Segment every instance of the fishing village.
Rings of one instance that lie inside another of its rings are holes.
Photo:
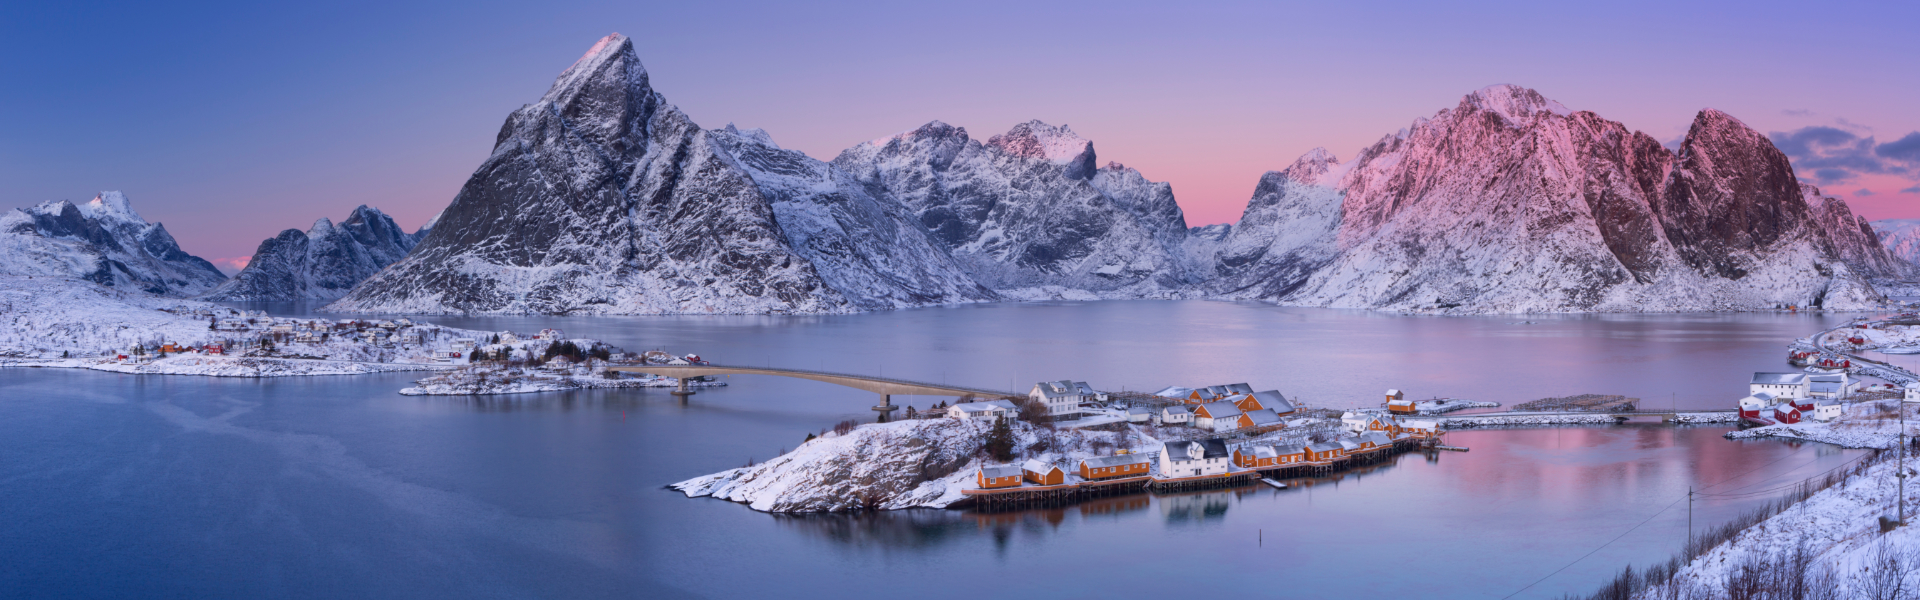
[[[1360,468],[1389,464],[1399,455],[1418,451],[1435,460],[1441,452],[1470,450],[1446,442],[1447,431],[1473,428],[1607,426],[1630,423],[1739,425],[1727,438],[1825,442],[1845,447],[1874,447],[1891,400],[1920,402],[1920,378],[1897,366],[1856,354],[1865,351],[1895,352],[1920,344],[1920,335],[1908,336],[1911,314],[1880,321],[1862,319],[1792,342],[1786,361],[1799,371],[1754,372],[1746,382],[1729,382],[1724,409],[1678,409],[1616,394],[1583,394],[1526,401],[1503,409],[1499,403],[1440,397],[1418,400],[1395,388],[1358,408],[1309,407],[1276,390],[1259,390],[1246,383],[1166,388],[1153,392],[1099,390],[1083,380],[1038,381],[1024,395],[979,393],[924,408],[894,406],[883,388],[878,423],[845,422],[810,436],[800,447],[777,458],[669,486],[690,495],[742,501],[761,511],[794,512],[930,507],[993,511],[1062,506],[1107,497],[1266,486],[1281,490],[1306,486]],[[819,466],[834,461],[863,462],[880,472],[892,454],[915,473],[851,482],[839,470]],[[795,374],[818,380],[832,374],[753,369],[768,374]],[[902,444],[901,439],[920,439],[930,444]],[[888,418],[902,407],[904,420]]]

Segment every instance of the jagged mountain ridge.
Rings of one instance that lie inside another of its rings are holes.
[[[1098,168],[1093,144],[1067,128],[1031,120],[983,142],[972,139],[965,129],[935,121],[913,130],[846,149],[832,163],[852,174],[876,196],[890,197],[905,205],[980,284],[1015,297],[1046,297],[1070,289],[1108,297],[1168,296],[1183,293],[1200,280],[1204,264],[1188,257],[1188,228],[1168,184],[1148,181],[1138,171],[1113,162]]]
[[[432,221],[413,234],[405,233],[389,216],[374,208],[360,205],[337,226],[328,218],[317,219],[309,230],[287,229],[259,245],[244,269],[201,298],[213,301],[274,301],[333,300],[345,295],[357,284],[405,256],[431,228]]]
[[[540,101],[513,112],[500,132],[496,147],[409,256],[375,275],[328,309],[344,311],[588,314],[754,313],[829,313],[994,299],[992,293],[974,284],[915,225],[888,222],[904,215],[870,198],[823,162],[778,149],[766,136],[700,128],[655,91],[626,37],[616,34],[605,37],[560,76]]]
[[[1911,263],[1920,264],[1920,219],[1884,219],[1870,222],[1869,225],[1877,238],[1890,254]]]
[[[1515,86],[1491,86],[1342,162],[1320,149],[1262,178],[1242,220],[1231,227],[1188,228],[1169,187],[1113,162],[1098,168],[1092,143],[1065,127],[1030,121],[982,142],[941,121],[847,149],[828,164],[782,148],[761,130],[701,129],[654,91],[626,39],[610,35],[562,75],[544,97],[509,117],[490,156],[411,255],[371,278],[330,309],[347,311],[654,314],[673,313],[829,313],[999,299],[1183,297],[1206,296],[1323,306],[1450,312],[1540,312],[1750,309],[1789,304],[1863,308],[1881,301],[1866,278],[1912,276],[1840,201],[1800,187],[1785,157],[1764,137],[1719,111],[1703,110],[1677,153],[1638,132]]]
[[[137,290],[161,296],[184,297],[203,293],[227,279],[212,263],[183,251],[161,223],[148,223],[133,210],[123,193],[107,190],[85,204],[77,205],[64,200],[45,202],[33,207],[11,210],[0,216],[0,257],[0,274],[39,277],[72,277],[115,288]]]
[[[1306,305],[1402,310],[1481,312],[1653,311],[1769,308],[1782,305],[1875,306],[1882,300],[1866,282],[1868,276],[1912,276],[1866,236],[1844,204],[1801,188],[1786,158],[1764,137],[1721,111],[1702,110],[1678,152],[1593,113],[1572,111],[1524,87],[1494,86],[1469,95],[1459,104],[1362,150],[1353,160],[1338,164],[1324,149],[1311,152],[1286,171],[1268,173],[1219,255],[1212,291],[1225,296]]]

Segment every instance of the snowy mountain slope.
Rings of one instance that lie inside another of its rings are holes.
[[[1102,298],[1181,295],[1204,276],[1203,266],[1186,259],[1187,226],[1168,184],[1148,181],[1136,171],[1114,162],[1098,169],[1093,144],[1066,128],[1035,121],[1021,124],[983,143],[970,138],[965,129],[935,121],[911,131],[844,150],[832,163],[849,172],[878,196],[888,196],[904,204],[925,228],[984,286],[1018,297],[1048,295],[1050,287],[1086,291]]]
[[[409,234],[401,230],[390,217],[376,209],[361,205],[336,227],[329,219],[321,218],[306,232],[288,229],[260,244],[246,267],[232,278],[200,298],[215,301],[261,301],[330,300],[343,296],[355,285],[405,256],[428,229],[424,226],[418,234]]]
[[[929,241],[887,221],[899,213],[844,186],[846,179],[818,161],[773,147],[770,139],[733,130],[703,130],[651,88],[647,75],[624,35],[607,36],[561,75],[541,100],[510,115],[494,150],[409,256],[371,278],[329,308],[342,311],[651,314],[686,313],[827,313],[991,298],[940,259]]]
[[[774,218],[789,247],[810,263],[828,287],[841,292],[857,308],[870,310],[997,299],[994,293],[974,281],[956,262],[923,231],[901,205],[886,198],[875,198],[846,172],[799,152],[779,148],[765,132],[754,128],[743,132],[731,126],[708,132],[726,156],[735,160],[739,168],[746,172],[772,207]]]
[[[1650,311],[1748,309],[1792,304],[1865,309],[1882,301],[1864,278],[1894,274],[1884,256],[1843,225],[1844,204],[1821,209],[1834,225],[1817,220],[1786,159],[1766,138],[1718,110],[1701,111],[1678,153],[1668,151],[1653,139],[1589,112],[1574,112],[1523,87],[1495,86],[1470,94],[1457,105],[1369,147],[1344,165],[1318,149],[1286,171],[1265,176],[1248,210],[1220,253],[1214,290],[1228,297],[1268,299],[1291,304],[1398,310],[1480,312]]]
[[[1889,253],[1910,263],[1920,264],[1920,219],[1884,219],[1870,222],[1869,225],[1882,245]]]
[[[34,207],[12,210],[0,215],[0,269],[0,275],[77,278],[104,285],[170,296],[187,296],[204,292],[227,279],[210,262],[183,252],[161,223],[148,223],[133,210],[123,193],[103,192],[88,203],[76,205],[66,201],[46,202]]]
[[[1855,215],[1842,199],[1823,195],[1816,186],[1801,184],[1804,200],[1812,207],[1814,221],[1824,229],[1838,257],[1856,272],[1879,278],[1911,279],[1920,276],[1920,268],[1885,244],[1873,225],[1864,218]]]

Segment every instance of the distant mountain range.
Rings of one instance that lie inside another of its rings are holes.
[[[601,40],[561,75],[541,99],[510,114],[490,155],[431,226],[407,235],[382,213],[362,206],[338,227],[323,218],[306,232],[290,229],[263,243],[248,267],[207,298],[240,300],[340,298],[328,310],[358,312],[547,314],[838,313],[941,304],[1039,299],[1206,298],[1437,313],[1744,310],[1792,305],[1865,310],[1885,303],[1872,282],[1920,278],[1920,227],[1864,222],[1840,200],[1798,182],[1787,159],[1768,139],[1721,111],[1702,110],[1677,151],[1590,112],[1571,110],[1524,87],[1491,85],[1342,161],[1321,148],[1261,177],[1239,223],[1189,228],[1170,188],[1112,161],[1100,166],[1092,143],[1066,127],[1031,121],[983,141],[941,121],[849,148],[828,163],[779,146],[761,129],[701,128],[654,89],[626,37],[616,34]],[[121,269],[162,294],[202,293],[220,282],[210,265],[179,252],[175,272],[198,260],[214,278],[157,274],[159,267]],[[8,233],[39,217],[67,210],[51,204],[7,215]],[[116,268],[96,260],[67,271],[112,274]],[[124,265],[167,253],[154,253],[110,259]],[[74,227],[32,226],[41,238]]]
[[[376,209],[361,205],[337,226],[327,218],[320,218],[306,231],[288,229],[260,244],[245,267],[233,277],[201,298],[214,301],[269,301],[334,300],[344,295],[357,284],[405,256],[433,225],[432,221],[411,235],[401,230],[390,217]]]
[[[185,297],[207,292],[227,278],[209,262],[184,252],[160,223],[148,223],[133,210],[125,196],[119,192],[104,192],[89,202],[77,205],[63,200],[8,211],[0,216],[0,275],[74,278],[121,289],[136,290],[162,296]]]

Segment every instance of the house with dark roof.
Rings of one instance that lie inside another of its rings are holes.
[[[1177,441],[1165,442],[1159,457],[1159,479],[1172,479],[1226,474],[1230,466],[1231,454],[1223,440],[1216,439],[1197,441]]]

